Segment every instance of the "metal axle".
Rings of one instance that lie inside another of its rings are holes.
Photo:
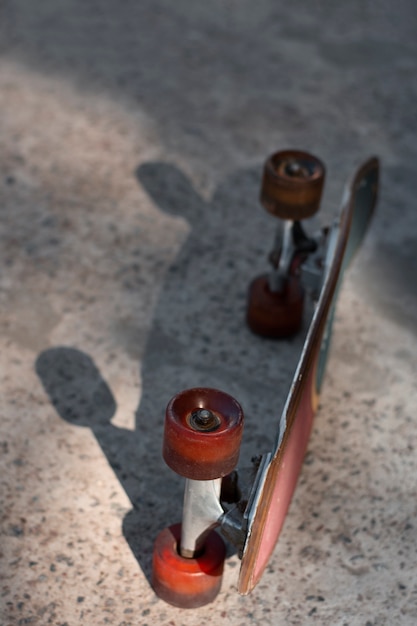
[[[221,478],[216,479],[201,481],[186,479],[185,484],[180,552],[181,556],[188,558],[193,558],[202,550],[206,536],[213,528],[219,524],[224,511],[220,502]]]

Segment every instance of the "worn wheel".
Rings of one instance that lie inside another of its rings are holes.
[[[269,287],[267,274],[256,278],[251,284],[249,290],[247,312],[247,322],[250,329],[255,333],[262,336],[273,338],[287,338],[297,333],[301,328],[303,317],[304,291],[300,283],[299,276],[291,275],[287,278],[281,291],[277,292],[272,292]]]
[[[215,531],[211,531],[206,540],[202,553],[194,558],[184,558],[179,553],[179,545],[181,534],[181,524],[177,524],[163,530],[157,537],[154,545],[153,560],[152,586],[158,596],[170,604],[182,608],[195,608],[213,601],[220,590],[226,551],[224,542]]]
[[[267,211],[278,217],[296,221],[310,217],[318,211],[324,183],[325,173],[325,168],[322,162],[316,157],[306,152],[294,150],[287,150],[275,153],[267,159],[264,168],[261,192],[261,202]]]
[[[167,465],[177,473],[187,478],[198,480],[208,480],[222,477],[231,472],[237,464],[243,428],[243,412],[237,401],[229,395],[216,389],[194,388],[180,393],[173,397],[169,403],[166,410],[163,450],[163,455]]]

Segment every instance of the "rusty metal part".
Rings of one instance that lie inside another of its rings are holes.
[[[189,423],[191,427],[195,430],[199,431],[210,432],[216,430],[221,424],[221,420],[218,416],[209,409],[201,408],[193,410],[189,417]]]

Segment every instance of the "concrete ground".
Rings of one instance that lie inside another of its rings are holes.
[[[0,3],[0,188],[1,572],[1,625],[11,625],[237,625],[413,625],[417,623],[417,418],[416,414],[417,330],[417,175],[417,6],[414,0],[304,3],[275,0],[149,1],[4,1]],[[308,149],[322,158],[328,167],[322,219],[338,209],[344,183],[359,162],[374,153],[382,159],[382,185],[377,214],[363,248],[345,280],[338,308],[332,353],[322,399],[299,484],[280,540],[259,586],[247,598],[237,595],[238,557],[229,554],[221,594],[212,605],[189,611],[172,608],[154,595],[149,583],[153,539],[161,528],[180,519],[182,482],[162,463],[161,447],[164,406],[176,391],[199,384],[218,387],[233,394],[245,408],[246,426],[240,464],[269,449],[302,339],[278,344],[251,336],[243,321],[248,280],[265,269],[274,223],[257,202],[262,162],[271,151],[289,147]]]

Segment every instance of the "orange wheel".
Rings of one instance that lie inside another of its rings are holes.
[[[170,604],[182,608],[197,608],[213,601],[220,590],[226,551],[224,542],[215,531],[211,531],[206,540],[203,551],[200,555],[194,558],[185,558],[180,556],[178,548],[181,535],[181,524],[177,524],[163,530],[157,537],[154,545],[153,560],[152,586],[158,596]]]
[[[300,284],[299,276],[289,275],[281,292],[272,292],[269,287],[267,274],[254,279],[249,288],[247,314],[247,322],[250,329],[255,333],[262,336],[273,338],[284,338],[292,336],[300,330],[303,318],[304,291]]]
[[[222,477],[231,472],[237,464],[243,428],[243,412],[237,401],[229,395],[216,389],[194,388],[180,393],[173,397],[169,403],[166,410],[163,450],[163,456],[168,466],[181,476],[196,480],[208,480]]]
[[[281,218],[296,221],[310,217],[318,211],[324,183],[325,173],[325,168],[322,162],[316,157],[306,152],[293,150],[288,150],[275,153],[265,162],[261,192],[261,202],[267,211]]]

